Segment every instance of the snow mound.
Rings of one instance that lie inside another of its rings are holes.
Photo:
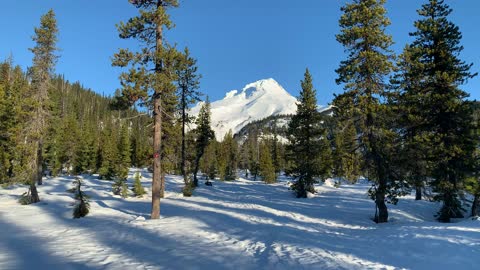
[[[247,84],[242,91],[234,90],[227,93],[224,99],[218,101],[212,102],[211,106],[212,118],[212,126],[218,140],[222,140],[226,133],[230,130],[235,134],[248,123],[274,115],[289,114],[295,114],[297,107],[296,102],[296,98],[291,95],[274,79],[270,78]],[[197,116],[203,103],[201,102],[191,109],[190,114]]]

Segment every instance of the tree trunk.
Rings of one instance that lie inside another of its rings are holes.
[[[153,167],[152,190],[152,206],[151,219],[158,219],[160,216],[160,209],[161,187],[161,157],[160,153],[161,149],[160,147],[161,143],[161,123],[162,119],[161,112],[161,101],[159,95],[155,93],[154,108],[154,137],[153,146],[154,152]]]
[[[378,210],[378,212],[375,218],[375,222],[378,223],[383,223],[388,222],[388,211],[387,207],[385,203],[385,193],[379,189],[376,193],[376,206]]]
[[[31,203],[36,203],[40,202],[40,200],[39,195],[35,184],[35,180],[34,182],[33,180],[30,186],[30,189]]]
[[[416,193],[415,200],[422,200],[422,190],[421,186],[416,186]]]
[[[165,175],[166,174],[162,173],[161,180],[161,190],[160,197],[163,198],[165,197]]]
[[[182,103],[182,136],[181,155],[181,170],[185,185],[187,185],[188,181],[186,171],[186,159],[185,154],[186,150],[185,139],[185,134],[186,114],[186,108],[185,95],[183,92]]]
[[[478,209],[480,202],[480,194],[479,196],[478,194],[474,196],[474,199],[472,203],[471,212],[471,216],[474,217],[478,216]]]
[[[199,170],[200,160],[203,155],[203,151],[202,153],[198,153],[197,157],[195,159],[194,176],[193,183],[195,187],[198,187],[198,180],[197,175]]]
[[[37,164],[36,181],[38,185],[42,185],[43,183],[43,179],[42,181],[43,175],[43,140],[41,139],[40,138],[38,142],[37,157]]]
[[[154,116],[153,156],[154,154],[153,167],[152,190],[152,204],[151,219],[160,219],[160,201],[162,193],[161,166],[161,161],[162,117],[161,89],[156,88],[153,97],[153,102],[154,108],[153,112]],[[162,27],[161,23],[157,23],[156,30],[156,54],[155,73],[162,73],[162,66],[160,60],[158,59],[161,52],[162,45]],[[157,9],[162,9],[162,0],[158,0],[157,5]],[[162,20],[157,17],[158,22]]]

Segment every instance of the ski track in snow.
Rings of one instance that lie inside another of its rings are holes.
[[[366,196],[369,184],[344,185],[336,189],[327,183],[316,187],[318,192],[312,199],[295,199],[284,180],[272,185],[242,179],[232,182],[215,182],[213,187],[200,186],[189,199],[181,195],[182,179],[176,176],[167,176],[167,193],[161,204],[161,220],[148,220],[151,197],[123,199],[111,194],[111,182],[84,176],[85,191],[91,198],[91,212],[86,218],[72,219],[73,197],[66,190],[72,186],[73,177],[60,177],[46,180],[39,190],[42,202],[29,206],[19,205],[15,200],[27,189],[19,185],[0,190],[0,269],[232,269],[477,269],[480,262],[480,222],[464,219],[452,224],[440,224],[432,217],[440,205],[423,201],[414,201],[412,196],[403,197],[397,206],[389,205],[390,223],[376,225],[370,220],[375,204]],[[143,170],[143,186],[149,189],[151,175]],[[131,186],[135,170],[131,170],[129,181]]]

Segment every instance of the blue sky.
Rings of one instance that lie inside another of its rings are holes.
[[[241,1],[227,0],[180,0],[181,7],[170,12],[176,25],[166,36],[171,43],[176,43],[180,49],[187,45],[198,60],[199,68],[203,76],[201,90],[215,100],[222,98],[227,91],[242,88],[245,84],[264,78],[274,78],[294,96],[298,95],[300,82],[307,66],[313,74],[319,105],[331,102],[334,93],[342,93],[342,87],[335,84],[336,75],[334,71],[346,56],[342,47],[335,41],[335,34],[339,33],[338,22],[340,8],[347,0],[245,0]],[[110,58],[118,48],[136,45],[131,42],[119,39],[114,25],[120,21],[125,21],[138,12],[125,0],[99,0],[95,1],[79,0],[58,1],[50,0],[22,0],[18,1],[3,1],[0,13],[1,36],[0,41],[0,60],[13,55],[15,63],[25,67],[30,65],[32,56],[28,49],[33,46],[31,39],[33,28],[39,24],[39,17],[51,8],[56,11],[60,30],[59,46],[62,50],[56,70],[71,81],[80,81],[83,85],[100,93],[111,94],[119,87],[118,76],[121,70],[111,67]],[[463,34],[463,44],[465,48],[461,59],[474,63],[473,72],[480,71],[480,37],[478,36],[480,1],[446,0],[454,10],[451,18],[460,28]],[[395,40],[394,51],[399,52],[410,39],[407,34],[414,30],[413,21],[418,18],[416,11],[425,0],[389,0],[387,6],[392,25],[387,29]],[[462,88],[471,94],[471,99],[480,99],[480,78],[476,77]]]

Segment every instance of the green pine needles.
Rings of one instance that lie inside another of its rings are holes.
[[[136,172],[134,178],[134,184],[132,190],[135,196],[137,197],[141,197],[146,194],[146,192],[142,185],[141,181],[142,177],[140,172]]]

